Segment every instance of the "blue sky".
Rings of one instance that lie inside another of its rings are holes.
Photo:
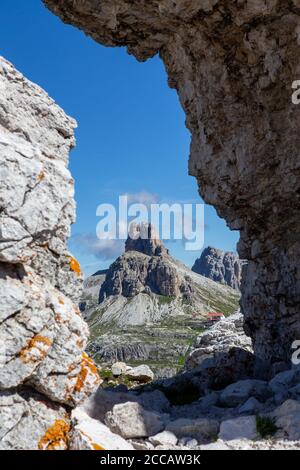
[[[123,49],[105,48],[97,44],[76,29],[65,25],[45,8],[40,0],[1,0],[0,13],[0,54],[13,63],[22,73],[45,89],[67,113],[76,118],[79,126],[76,132],[77,146],[70,156],[70,167],[76,183],[77,221],[72,230],[72,237],[69,243],[70,248],[81,264],[86,275],[107,267],[122,248],[120,245],[108,248],[95,239],[95,230],[99,219],[96,215],[96,207],[102,203],[116,203],[118,196],[127,193],[138,199],[143,195],[151,195],[159,202],[171,202],[184,201],[201,202],[195,178],[188,176],[188,161],[190,136],[184,125],[185,116],[181,108],[175,91],[169,88],[163,64],[157,57],[145,63],[139,63]],[[212,207],[205,206],[205,246],[210,245],[227,250],[235,250],[238,234],[229,230]],[[172,255],[191,266],[200,252],[185,251],[183,243],[171,241],[167,243]]]

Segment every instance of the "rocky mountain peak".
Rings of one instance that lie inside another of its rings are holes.
[[[129,234],[125,244],[125,252],[135,251],[140,252],[146,255],[151,256],[160,256],[165,255],[170,253],[165,247],[159,237],[153,225],[149,223],[142,223],[138,224],[134,223],[130,227]]]
[[[208,278],[220,283],[226,284],[239,291],[241,285],[242,267],[245,261],[239,259],[238,254],[233,252],[228,252],[209,246],[204,249],[200,257],[195,262],[192,268],[193,271]]]

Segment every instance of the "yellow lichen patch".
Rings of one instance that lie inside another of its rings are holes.
[[[81,270],[79,262],[73,257],[69,257],[69,263],[71,270],[77,274],[77,275],[81,275]]]
[[[93,361],[86,353],[82,353],[81,369],[80,372],[77,377],[77,381],[75,385],[74,390],[76,392],[80,392],[86,381],[88,376],[93,376],[95,384],[96,382],[97,384],[100,380],[98,373],[97,367],[95,365]]]
[[[94,450],[100,451],[107,450],[101,446],[100,445],[96,443],[92,443],[92,446]]]
[[[65,421],[60,419],[61,420],[56,420],[52,427],[47,430],[45,434],[39,442],[38,447],[41,450],[66,450],[68,447],[68,434],[70,429],[70,425]]]
[[[26,363],[39,361],[44,358],[47,354],[50,347],[52,346],[53,342],[51,339],[41,335],[37,335],[29,341],[27,346],[20,351],[19,356],[22,361]]]

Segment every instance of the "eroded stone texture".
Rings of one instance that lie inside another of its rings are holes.
[[[83,352],[87,343],[88,329],[81,317],[76,303],[81,293],[81,277],[78,264],[65,248],[70,226],[74,219],[73,181],[67,168],[69,151],[75,144],[73,130],[76,123],[64,113],[42,89],[27,80],[5,59],[0,58],[0,290],[1,296],[0,323],[0,412],[7,418],[8,428],[0,438],[0,448],[66,448],[63,437],[67,432],[67,425],[63,424],[67,413],[65,408],[57,403],[73,407],[89,394],[99,382],[97,371],[91,360]],[[37,441],[45,437],[40,447]],[[41,392],[40,398],[36,398],[36,391]]]
[[[300,111],[291,101],[291,83],[300,76],[299,48],[300,42],[300,0],[254,0],[233,2],[228,0],[150,0],[146,1],[134,0],[44,0],[45,4],[65,21],[78,27],[100,43],[109,46],[124,46],[141,61],[159,53],[165,64],[169,77],[170,86],[176,88],[187,117],[187,125],[192,134],[191,152],[189,170],[198,180],[200,193],[206,202],[215,206],[219,215],[225,219],[231,229],[240,230],[239,254],[241,258],[250,260],[243,278],[242,301],[246,331],[253,338],[256,355],[267,361],[290,360],[292,340],[300,338],[299,305],[300,282],[299,267],[299,181]]]
[[[225,252],[222,250],[211,247],[208,247],[204,249],[199,258],[197,258],[192,268],[193,271],[199,274],[209,278],[217,282],[221,282],[222,284],[226,284],[235,289],[238,290],[240,289],[242,274],[242,268],[245,263],[243,260],[240,260],[237,254],[233,252]]]

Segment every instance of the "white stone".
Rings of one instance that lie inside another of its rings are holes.
[[[166,430],[164,431],[159,433],[153,436],[149,437],[149,441],[155,446],[160,445],[176,445],[178,441],[177,437],[171,432]]]
[[[126,363],[122,362],[117,362],[113,364],[111,368],[112,374],[117,377],[125,373],[126,373],[127,367]]]
[[[140,366],[133,368],[126,372],[126,375],[129,379],[134,380],[141,382],[148,382],[153,380],[154,378],[154,374],[148,365],[141,365]]]
[[[138,403],[134,402],[129,402],[121,404],[115,405],[112,410],[106,414],[105,422],[112,431],[127,439],[132,438],[146,437],[154,435],[163,430],[164,424],[160,414],[146,410]]]
[[[133,450],[134,448],[130,443],[118,435],[111,432],[109,428],[99,421],[91,418],[81,409],[77,408],[72,413],[72,418],[73,428],[70,440],[70,450],[100,450],[100,448],[107,450]]]

